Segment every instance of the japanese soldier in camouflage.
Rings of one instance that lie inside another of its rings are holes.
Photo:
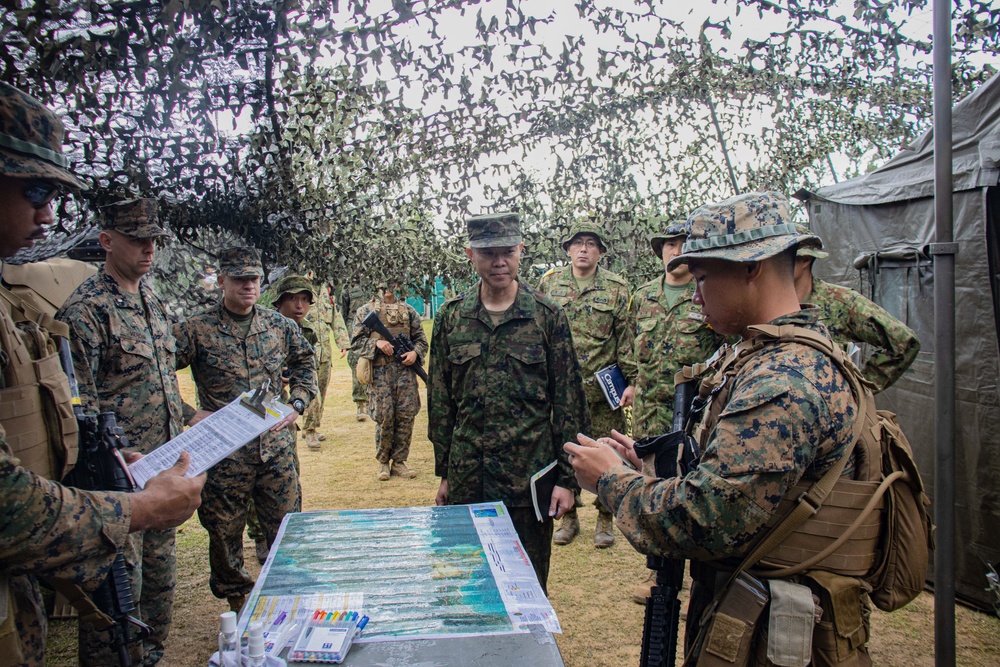
[[[629,287],[623,278],[600,267],[599,262],[607,248],[603,238],[605,231],[590,219],[581,219],[574,222],[562,244],[570,260],[570,265],[550,270],[542,278],[537,289],[558,303],[567,314],[572,332],[574,346],[580,363],[593,431],[600,434],[610,434],[613,429],[623,433],[626,429],[626,420],[623,408],[632,405],[635,388],[636,370],[632,352],[634,337],[628,318]],[[612,364],[617,364],[629,384],[621,399],[621,407],[612,410],[597,382],[595,373]],[[606,548],[614,543],[613,517],[601,503],[594,499],[598,512],[594,541],[595,547]],[[554,535],[554,542],[561,545],[570,544],[580,530],[576,507],[566,513]]]
[[[360,357],[372,361],[372,381],[368,391],[368,401],[371,416],[376,425],[375,434],[376,459],[378,464],[377,480],[388,481],[391,474],[409,479],[417,475],[405,465],[410,447],[415,416],[419,412],[420,400],[416,374],[410,366],[423,363],[428,347],[419,316],[413,307],[397,298],[395,290],[399,285],[389,285],[382,293],[380,298],[360,307],[356,313],[351,345]],[[361,323],[370,312],[377,312],[380,321],[395,337],[403,333],[413,342],[414,350],[405,353],[401,359],[395,358],[392,344]]]
[[[687,236],[683,221],[671,223],[665,216],[652,221],[662,229],[650,237],[650,247],[657,258],[662,260],[665,273],[636,289],[630,304],[630,316],[635,333],[635,358],[637,369],[635,400],[632,411],[632,437],[637,438],[667,433],[672,430],[674,391],[673,376],[681,367],[703,361],[710,357],[722,342],[722,337],[704,322],[700,306],[693,303],[695,285],[686,265],[680,265],[671,270],[666,269],[668,262],[680,253]],[[639,584],[633,594],[633,600],[644,605],[655,580],[655,572],[651,571],[645,581]]]
[[[172,529],[187,520],[198,505],[204,477],[184,478],[190,457],[183,455],[177,465],[150,480],[142,491],[134,493],[78,491],[49,480],[61,478],[75,462],[78,429],[70,407],[69,383],[54,351],[58,338],[69,336],[69,329],[54,321],[39,325],[28,313],[32,309],[13,293],[0,288],[0,430],[0,656],[6,665],[45,665],[46,614],[36,577],[59,580],[92,593],[106,578],[119,549],[129,547],[129,532]],[[62,148],[63,123],[37,100],[5,83],[0,83],[0,258],[6,258],[42,239],[55,220],[51,201],[65,190],[86,188],[69,170]],[[38,384],[38,368],[50,369],[45,375],[47,391]],[[45,414],[68,415],[59,425]]]
[[[646,476],[621,462],[620,454],[634,467],[642,466],[626,436],[600,442],[581,436],[578,444],[565,443],[582,487],[594,490],[615,514],[618,527],[639,552],[670,558],[691,560],[692,589],[687,618],[686,652],[692,660],[707,636],[698,636],[703,614],[717,593],[716,581],[725,581],[726,572],[764,536],[781,500],[798,481],[814,482],[853,448],[857,402],[846,377],[827,354],[803,343],[764,337],[758,350],[746,345],[746,362],[727,383],[723,406],[707,405],[705,420],[697,434],[702,453],[698,466],[686,475],[665,479]],[[756,341],[761,334],[754,325],[791,326],[829,337],[814,308],[800,309],[793,276],[796,248],[817,238],[796,233],[786,199],[778,193],[760,192],[741,195],[696,209],[687,219],[688,237],[682,254],[668,262],[668,270],[687,263],[696,283],[694,303],[701,306],[705,321],[717,332]],[[857,580],[846,581],[832,605],[830,596],[805,585],[805,576],[783,586],[782,603],[794,598],[796,611],[780,626],[771,626],[772,641],[782,639],[797,646],[813,647],[802,664],[870,665],[866,648],[868,607]],[[828,645],[811,639],[825,627],[846,627],[843,612],[866,628],[832,661]],[[732,354],[728,345],[709,367],[710,374]],[[843,473],[852,477],[863,469],[852,457]],[[762,618],[753,640],[766,636],[767,618]],[[820,610],[813,609],[813,592],[825,601]],[[749,654],[767,650],[753,643]],[[711,646],[724,637],[712,634]],[[816,624],[814,614],[821,614],[823,623]],[[778,594],[772,585],[772,607]]]
[[[340,353],[340,358],[344,357],[350,347],[350,337],[342,315],[332,301],[327,286],[316,283],[316,299],[301,325],[316,353],[319,393],[306,412],[303,426],[307,443],[320,443],[326,440],[326,436],[318,430],[321,424],[333,359],[331,347],[331,339]]]
[[[301,491],[295,463],[293,424],[317,393],[314,352],[297,324],[272,310],[258,306],[262,270],[259,253],[253,248],[235,247],[220,251],[219,283],[224,294],[218,306],[174,326],[178,368],[191,367],[200,410],[185,405],[185,417],[191,425],[238,398],[242,393],[258,388],[267,379],[274,388],[282,387],[282,371],[287,368],[289,405],[293,408],[291,414],[251,443],[219,462],[209,472],[198,517],[209,534],[210,586],[214,596],[227,599],[232,609],[239,611],[255,582],[244,567],[243,534],[247,519],[248,501],[252,499],[269,550],[284,514],[301,509]]]
[[[175,343],[167,311],[144,277],[152,266],[156,242],[167,234],[157,223],[157,200],[147,198],[119,202],[104,208],[99,242],[107,254],[103,269],[78,287],[56,316],[70,327],[72,352],[83,409],[92,415],[111,410],[133,449],[145,455],[182,432],[182,402],[175,372]],[[142,621],[152,628],[152,635],[144,642],[142,664],[151,665],[160,661],[170,625],[176,580],[175,530],[134,532],[131,540],[140,559],[133,571],[134,591]],[[118,659],[108,645],[107,634],[81,624],[80,653],[81,664],[115,664]]]
[[[348,332],[353,332],[355,323],[355,317],[358,309],[369,300],[368,292],[359,285],[352,285],[343,292],[341,303],[341,312]],[[352,398],[356,405],[356,418],[358,422],[367,420],[368,410],[367,402],[368,398],[368,387],[357,380],[356,370],[358,359],[358,354],[352,347],[348,352],[347,357],[352,376]]]
[[[562,441],[590,427],[579,362],[573,346],[569,320],[557,303],[517,279],[522,247],[519,217],[511,212],[473,217],[467,221],[468,241],[466,252],[480,278],[470,291],[445,303],[436,314],[432,337],[428,390],[429,436],[435,451],[435,473],[441,480],[436,498],[437,504],[458,504],[503,500],[543,588],[547,581],[554,518],[561,518],[574,504],[576,484],[567,454],[561,448]],[[549,506],[541,508],[544,520],[536,520],[530,492],[530,476],[557,460],[558,476]]]
[[[920,349],[920,342],[915,332],[876,304],[850,288],[828,283],[812,275],[812,267],[816,259],[824,259],[829,256],[822,248],[822,241],[802,246],[796,255],[795,283],[800,302],[815,305],[819,310],[819,318],[827,327],[833,340],[842,345],[852,343],[869,346],[871,354],[862,366],[862,371],[866,379],[873,383],[875,392],[879,393],[898,380],[915,359]],[[798,231],[807,235],[808,230],[799,224]]]

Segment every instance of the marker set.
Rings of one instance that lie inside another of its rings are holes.
[[[291,661],[340,663],[344,660],[355,638],[360,635],[369,618],[352,611],[340,612],[328,612],[324,610],[316,610],[288,656]]]

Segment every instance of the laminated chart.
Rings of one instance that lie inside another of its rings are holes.
[[[558,618],[545,596],[502,502],[475,505],[324,511],[289,514],[284,519],[271,552],[240,619],[241,632],[251,620],[261,620],[266,628],[281,613],[303,624],[317,608],[332,611],[361,610],[370,618],[360,642],[479,636],[528,632],[527,625],[541,625],[547,632],[561,632]]]

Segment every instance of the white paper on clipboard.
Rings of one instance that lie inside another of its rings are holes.
[[[293,409],[274,398],[264,401],[265,417],[241,404],[241,398],[252,395],[248,392],[212,414],[128,467],[138,487],[144,488],[146,482],[160,472],[173,466],[182,451],[187,451],[191,458],[190,467],[184,476],[192,477],[204,472],[266,431],[290,413]]]

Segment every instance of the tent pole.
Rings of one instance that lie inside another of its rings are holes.
[[[933,0],[933,91],[935,194],[935,242],[931,246],[934,275],[935,342],[935,427],[934,520],[936,525],[934,562],[935,622],[935,667],[954,667],[956,658],[955,632],[954,521],[955,488],[955,255],[957,251],[953,230],[952,107],[951,3],[947,0]]]

